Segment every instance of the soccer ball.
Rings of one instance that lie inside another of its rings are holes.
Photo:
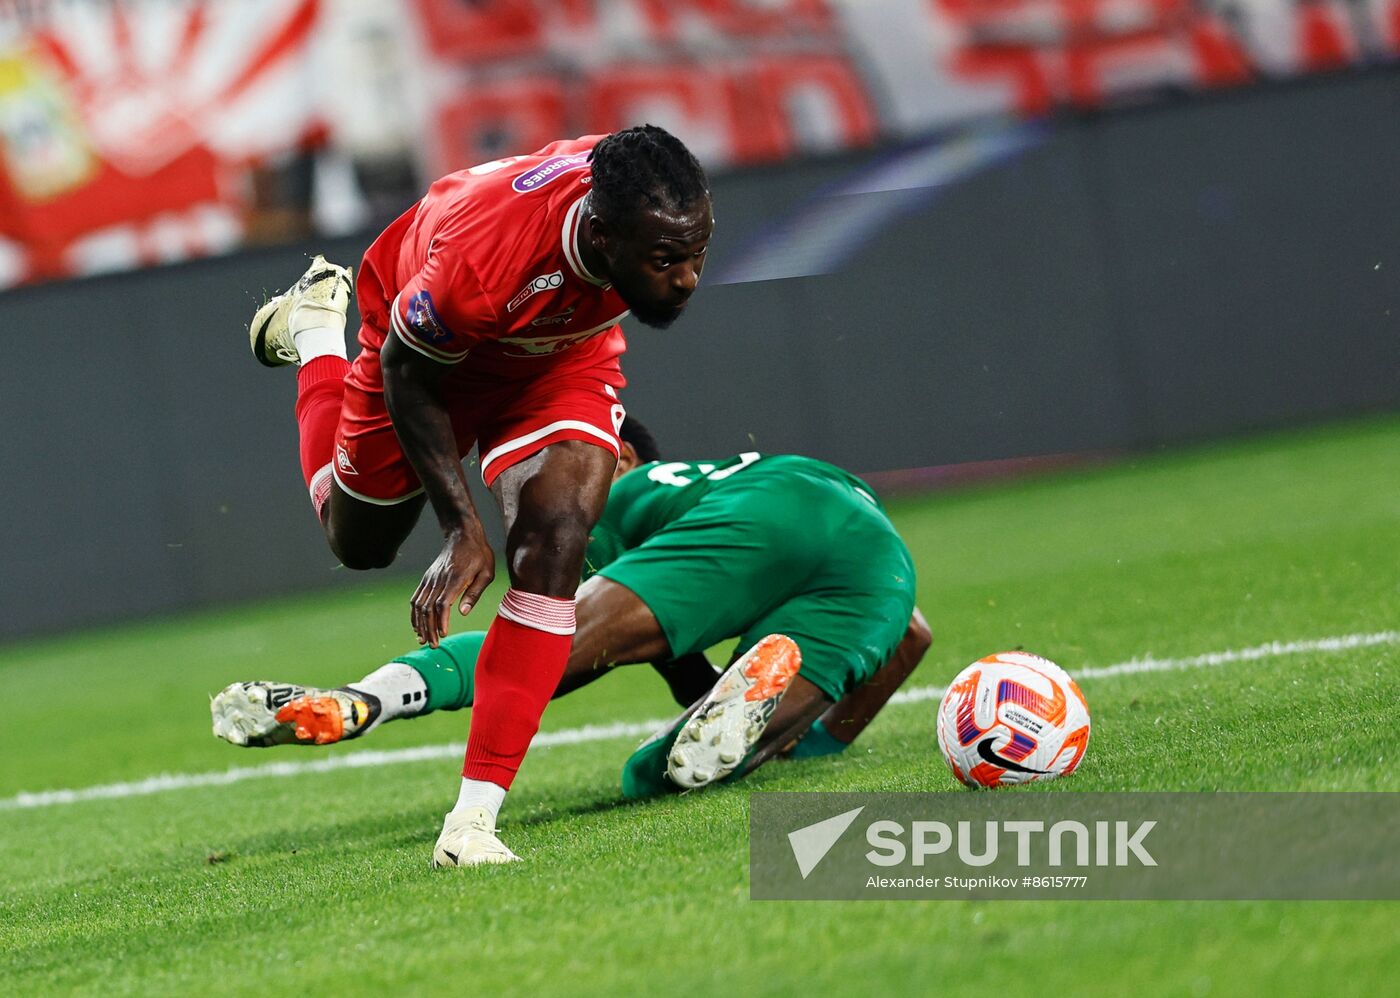
[[[962,671],[949,687],[939,707],[937,732],[940,748],[955,777],[970,787],[990,787],[1050,779],[1071,774],[1084,756],[1091,731],[1087,701],[1074,681],[1062,668],[1047,659],[1024,652],[1002,652],[982,658]]]

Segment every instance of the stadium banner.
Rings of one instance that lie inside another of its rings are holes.
[[[698,0],[681,6],[665,0],[16,0],[0,5],[0,288],[51,277],[91,274],[209,255],[247,245],[353,232],[393,217],[435,176],[568,137],[650,121],[676,131],[711,169],[766,163],[895,141],[991,116],[1035,118],[1062,108],[1098,109],[1390,62],[1400,53],[1400,0]]]
[[[1400,899],[1400,856],[1394,833],[1400,826],[1400,793],[799,793],[755,792],[750,797],[750,897],[755,900],[1228,899],[1329,900],[1352,899]]]
[[[44,278],[90,274],[204,256],[237,248],[248,235],[255,168],[291,151],[323,141],[325,129],[314,93],[312,54],[324,0],[47,0],[0,7],[0,287]]]
[[[680,6],[663,0],[414,0],[415,67],[432,77],[433,100],[425,136],[435,171],[524,149],[539,135],[603,132],[646,119],[681,134],[708,166],[754,164],[809,153],[862,147],[880,138],[903,138],[993,114],[1034,118],[1062,108],[1100,109],[1392,61],[1400,52],[1400,0],[701,0]]]

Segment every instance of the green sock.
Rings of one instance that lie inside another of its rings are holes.
[[[662,794],[678,792],[679,788],[666,777],[667,764],[670,750],[683,722],[678,722],[649,739],[636,749],[624,764],[621,780],[623,797],[629,799],[636,799]]]
[[[426,685],[426,703],[421,713],[425,714],[438,710],[456,710],[471,706],[474,699],[474,668],[487,632],[477,631],[451,635],[442,640],[438,648],[425,646],[393,660],[410,666],[418,672]]]
[[[840,753],[850,746],[833,736],[821,721],[817,718],[789,754],[789,758],[795,759],[816,757]]]
[[[624,764],[621,781],[623,797],[627,799],[636,799],[668,793],[678,793],[681,789],[666,776],[670,751],[681,728],[692,716],[688,713],[671,726],[646,741],[634,751]],[[715,782],[724,783],[739,779],[744,775],[748,757],[743,760],[727,777]]]

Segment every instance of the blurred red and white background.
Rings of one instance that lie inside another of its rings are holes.
[[[715,171],[865,147],[995,115],[1034,117],[1070,110],[1097,110],[1392,61],[1400,51],[1400,0],[689,0],[8,0],[0,5],[0,288],[60,276],[96,273],[365,228],[400,211],[432,176],[556,139],[650,120],[676,131]]]

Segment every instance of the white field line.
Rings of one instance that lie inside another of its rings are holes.
[[[1340,651],[1384,645],[1400,644],[1400,631],[1384,631],[1367,634],[1353,634],[1327,638],[1287,642],[1273,642],[1247,648],[1208,653],[1184,658],[1137,658],[1104,667],[1086,667],[1075,670],[1072,675],[1076,681],[1109,678],[1118,676],[1219,666],[1228,664],[1301,654]],[[890,700],[891,704],[918,702],[941,698],[946,691],[945,687],[922,687],[897,693]]]
[[[461,757],[466,746],[462,741],[443,744],[387,750],[366,750],[319,759],[277,762],[205,773],[161,774],[136,781],[19,794],[0,800],[0,811],[37,808],[95,800],[136,797],[183,789],[229,785],[253,779],[291,776]],[[1076,680],[1091,680],[1143,673],[1187,670],[1310,653],[1341,651],[1400,643],[1400,630],[1289,642],[1273,642],[1252,647],[1179,658],[1136,658],[1109,666],[1080,668],[1074,672]],[[648,736],[670,721],[663,719],[585,726],[538,734],[531,745],[534,750],[554,747]],[[945,687],[919,687],[897,693],[890,701],[891,706],[941,699]]]

